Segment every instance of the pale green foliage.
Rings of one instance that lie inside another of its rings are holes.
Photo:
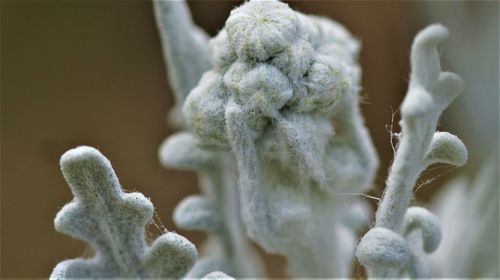
[[[179,227],[190,230],[201,230],[209,232],[218,232],[222,226],[217,210],[217,206],[212,201],[205,197],[200,195],[193,195],[188,197],[187,197],[180,203],[176,209],[173,217],[175,222]]]
[[[202,187],[205,194],[190,196],[181,201],[174,212],[174,222],[181,228],[192,230],[201,230],[209,232],[212,236],[205,252],[187,276],[198,278],[214,270],[220,270],[231,275],[253,277],[261,275],[261,266],[246,240],[239,221],[239,212],[236,193],[230,179],[225,177],[222,169],[227,164],[222,155],[203,148],[201,141],[190,133],[180,132],[169,137],[160,148],[160,160],[164,166],[177,169],[194,170],[200,172]]]
[[[406,265],[410,260],[410,249],[405,239],[400,235],[388,229],[381,227],[375,227],[366,233],[358,246],[356,254],[359,261],[361,263],[369,270],[368,273],[378,275],[381,273],[388,267],[395,269],[404,269]],[[381,277],[387,277],[385,274]]]
[[[188,95],[183,108],[183,116],[188,129],[193,133],[199,148],[225,154],[228,150],[234,155],[238,168],[238,192],[242,219],[248,236],[270,252],[284,254],[289,260],[289,270],[293,276],[346,276],[350,269],[356,236],[354,228],[344,222],[350,214],[344,205],[363,203],[354,198],[331,196],[336,193],[346,191],[352,192],[366,190],[372,181],[377,164],[376,156],[358,109],[359,67],[357,62],[358,43],[344,27],[328,19],[304,15],[293,11],[286,4],[276,1],[250,1],[232,11],[224,27],[210,43],[210,51],[213,68],[204,73],[199,83]],[[309,240],[317,240],[318,247],[311,246]]]
[[[88,147],[80,147],[67,151],[61,158],[60,164],[63,174],[75,197],[75,199],[60,210],[54,221],[56,230],[87,242],[94,250],[95,254],[92,259],[75,259],[63,261],[56,266],[50,277],[57,279],[74,278],[110,278],[114,277],[131,278],[180,278],[193,266],[197,256],[196,248],[185,238],[172,232],[166,233],[155,240],[150,246],[146,243],[144,226],[151,221],[154,209],[152,203],[140,193],[127,193],[123,192],[109,161],[96,149]]]
[[[210,68],[210,62],[208,58],[208,35],[202,30],[193,24],[188,8],[183,1],[167,1],[153,0],[155,14],[159,28],[164,32],[160,32],[164,54],[169,69],[168,73],[170,83],[174,89],[175,97],[177,104],[170,116],[170,121],[175,125],[181,125],[181,120],[178,116],[178,112],[190,90],[197,84],[203,72]]]
[[[370,276],[381,277],[388,277],[387,272],[388,268],[395,270],[405,271],[412,277],[422,277],[423,274],[428,275],[429,272],[425,258],[425,254],[434,252],[439,244],[441,237],[441,231],[439,223],[436,217],[427,210],[419,207],[412,207],[407,210],[402,227],[402,231],[400,234],[383,227],[376,227],[370,230],[363,238],[357,249],[358,260],[369,269]]]
[[[368,232],[359,243],[357,251],[358,260],[365,266],[370,277],[429,277],[429,269],[424,253],[431,253],[436,250],[441,238],[441,232],[437,218],[425,209],[419,208],[408,208],[415,183],[421,172],[428,166],[435,163],[446,163],[458,166],[465,164],[467,157],[467,150],[462,142],[455,136],[445,132],[435,132],[438,119],[443,111],[462,90],[463,82],[456,74],[441,71],[437,45],[447,38],[449,32],[444,26],[436,24],[426,28],[417,35],[412,46],[411,59],[411,75],[408,92],[401,108],[402,119],[401,123],[402,129],[394,161],[391,167],[383,199],[377,210],[375,227]],[[395,238],[399,242],[392,242]]]
[[[403,223],[403,234],[406,236],[412,233],[412,231],[419,230],[421,235],[422,241],[422,248],[426,253],[430,253],[434,252],[437,248],[441,240],[441,230],[438,219],[434,215],[424,208],[418,207],[410,207],[407,211]]]
[[[108,160],[93,148],[81,147],[66,153],[61,160],[63,173],[76,198],[61,210],[55,221],[57,230],[88,242],[96,251],[94,258],[64,261],[55,268],[52,277],[122,277],[145,278],[153,277],[219,279],[263,276],[262,267],[246,238],[251,239],[268,252],[281,254],[287,258],[289,274],[294,277],[348,277],[352,267],[357,234],[369,221],[370,211],[364,201],[355,196],[371,187],[379,163],[359,110],[360,70],[357,59],[360,44],[342,25],[328,19],[301,14],[278,1],[250,1],[233,10],[217,36],[210,40],[192,21],[185,1],[156,1],[154,5],[170,79],[176,96],[176,108],[171,116],[187,129],[168,137],[160,147],[159,156],[163,166],[199,172],[202,194],[189,196],[179,203],[174,213],[174,221],[180,228],[205,231],[210,235],[197,262],[197,251],[189,241],[174,233],[165,233],[149,246],[144,239],[144,227],[151,219],[154,207],[139,193],[123,193]],[[430,274],[427,256],[438,248],[442,235],[438,219],[425,208],[409,207],[413,188],[420,173],[431,164],[444,163],[460,166],[467,161],[467,149],[459,138],[447,132],[436,132],[437,122],[442,112],[462,90],[462,80],[455,74],[441,71],[437,47],[449,34],[443,25],[432,25],[420,32],[413,43],[411,55],[412,70],[408,92],[401,108],[402,120],[398,146],[383,198],[377,211],[375,225],[362,239],[357,248],[357,256],[371,277],[426,277]]]

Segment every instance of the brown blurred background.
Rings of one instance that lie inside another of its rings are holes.
[[[173,100],[167,80],[151,3],[147,1],[17,1],[1,0],[1,258],[0,277],[47,277],[57,262],[82,255],[85,245],[53,230],[54,215],[72,196],[59,170],[58,161],[61,154],[77,145],[90,145],[99,149],[110,159],[123,186],[128,190],[137,190],[151,198],[164,225],[169,229],[178,231],[198,245],[203,239],[203,234],[178,230],[172,222],[171,214],[177,202],[187,195],[197,192],[196,176],[192,173],[164,169],[158,164],[157,149],[162,140],[173,131],[164,120]],[[381,164],[373,195],[380,196],[392,154],[389,135],[385,126],[391,123],[392,112],[397,109],[405,93],[409,68],[408,58],[412,37],[425,25],[439,19],[453,31],[461,31],[467,23],[449,19],[465,8],[470,17],[481,17],[488,10],[498,19],[498,2],[368,2],[364,1],[346,2],[289,2],[292,8],[307,13],[324,15],[343,23],[362,41],[361,64],[363,68],[363,113],[381,159]],[[488,99],[481,104],[463,109],[459,99],[443,117],[441,129],[458,134],[472,149],[469,167],[458,169],[444,168],[428,174],[427,178],[441,177],[417,192],[417,200],[425,202],[443,181],[462,172],[473,172],[488,149],[479,149],[498,142],[498,86],[485,93],[466,89],[464,95],[485,94]],[[443,52],[469,45],[475,52],[463,52],[462,56],[474,56],[472,68],[476,69],[477,79],[498,85],[498,64],[490,71],[483,71],[480,62],[491,60],[498,63],[498,27],[493,46],[481,44],[478,38],[454,37],[456,44],[446,43]],[[189,2],[196,23],[213,35],[222,27],[230,9],[240,2],[219,1]],[[467,114],[484,116],[481,122],[483,134],[461,128]],[[283,259],[274,257],[267,263],[272,276],[281,276]],[[474,35],[484,29],[467,26]],[[396,114],[395,131],[399,131]],[[455,70],[450,61],[448,69]]]

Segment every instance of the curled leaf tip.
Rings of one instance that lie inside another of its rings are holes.
[[[410,260],[410,250],[405,239],[397,233],[385,228],[377,228],[377,227],[369,230],[363,237],[358,245],[356,255],[360,263],[368,267],[381,267],[404,268]]]
[[[431,253],[435,251],[438,247],[441,240],[441,227],[439,221],[436,216],[426,209],[419,207],[410,207],[407,211],[405,218],[403,222],[403,231],[406,235],[415,230],[420,230],[422,240],[423,248],[426,253]]]
[[[215,232],[221,228],[221,223],[219,214],[217,212],[217,208],[208,197],[197,195],[193,195],[186,198],[179,203],[174,212],[174,222],[181,228],[193,230],[202,230],[210,232]]]
[[[445,163],[450,164],[456,166],[460,166],[464,165],[467,161],[468,153],[467,149],[465,145],[458,137],[447,132],[435,132],[432,139],[427,153],[425,157],[424,164],[429,165],[436,163]]]
[[[449,35],[449,31],[447,27],[442,24],[438,23],[436,24],[432,24],[428,26],[419,32],[416,36],[414,40],[414,46],[418,48],[419,47],[427,46],[429,44],[435,45],[440,43],[447,39]]]

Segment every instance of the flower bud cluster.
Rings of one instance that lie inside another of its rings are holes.
[[[248,126],[254,131],[256,137],[261,134],[268,123],[273,122],[281,112],[289,112],[317,114],[327,117],[331,116],[340,100],[351,93],[359,78],[359,71],[355,61],[359,45],[343,27],[329,20],[317,17],[303,15],[290,9],[287,4],[276,1],[251,1],[232,11],[224,27],[215,38],[210,41],[210,51],[213,69],[205,73],[198,85],[190,93],[183,108],[183,112],[188,126],[210,146],[229,147],[227,137],[225,117],[225,106],[230,98],[245,109]]]
[[[212,69],[204,73],[198,85],[191,90],[183,106],[183,119],[202,149],[214,152],[229,151],[237,166],[240,215],[248,237],[263,247],[267,252],[281,254],[288,258],[288,270],[294,277],[346,277],[350,270],[357,227],[342,223],[345,218],[353,216],[347,205],[356,199],[338,199],[330,195],[340,192],[366,190],[373,178],[377,164],[376,156],[358,107],[358,94],[360,73],[357,61],[358,43],[344,27],[328,19],[300,14],[291,10],[286,3],[252,0],[232,11],[223,29],[208,43]],[[196,221],[203,213],[193,213],[189,217]],[[311,239],[321,247],[310,247]],[[185,208],[192,212],[194,203]],[[196,206],[207,208],[205,204]]]

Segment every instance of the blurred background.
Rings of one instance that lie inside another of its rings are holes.
[[[198,245],[204,238],[204,234],[177,229],[171,219],[172,210],[182,198],[198,191],[196,174],[163,169],[159,164],[157,155],[158,145],[174,130],[166,124],[166,115],[173,101],[166,74],[151,3],[147,1],[23,1],[1,0],[1,193],[1,256],[0,276],[5,278],[22,277],[47,277],[58,261],[83,255],[85,244],[56,232],[53,227],[53,219],[58,211],[72,196],[59,170],[59,157],[67,150],[79,145],[89,145],[97,148],[110,159],[125,189],[139,191],[150,197],[163,223],[168,229],[177,231]],[[362,43],[360,61],[363,71],[362,110],[382,163],[371,195],[381,196],[393,152],[386,126],[391,124],[391,120],[404,96],[408,80],[410,47],[413,36],[428,23],[441,22],[451,29],[451,37],[442,48],[444,69],[456,72],[465,79],[465,91],[442,117],[439,129],[457,134],[470,149],[470,160],[466,167],[455,169],[446,166],[426,173],[422,181],[436,179],[416,192],[416,201],[425,204],[440,185],[458,174],[474,174],[487,154],[498,153],[499,117],[498,61],[499,26],[498,1],[487,2],[335,1],[295,1],[289,3],[291,7],[304,13],[327,16],[345,25]],[[213,36],[222,27],[231,9],[242,2],[218,1],[197,1],[189,3],[196,23]],[[271,276],[281,276],[284,262],[281,257],[271,256],[266,263]],[[394,115],[394,133],[399,131],[397,124],[399,115]],[[151,235],[157,234],[157,229],[150,227]]]

